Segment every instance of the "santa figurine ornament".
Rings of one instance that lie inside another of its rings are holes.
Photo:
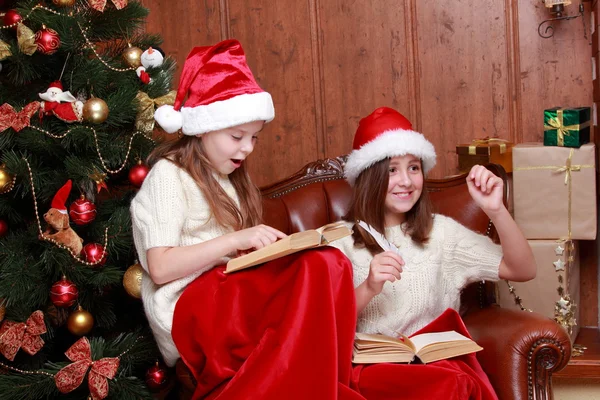
[[[63,91],[63,87],[60,81],[56,81],[51,83],[49,87],[45,93],[39,93],[39,97],[42,99],[40,110],[40,119],[45,115],[53,115],[65,122],[70,123],[82,121],[83,109],[83,103],[79,101],[68,91]]]
[[[150,47],[145,51],[143,52],[140,58],[142,66],[138,67],[136,73],[140,79],[144,84],[148,84],[151,80],[150,76],[146,71],[147,68],[155,68],[161,66],[164,60],[164,56],[160,50],[155,48]]]

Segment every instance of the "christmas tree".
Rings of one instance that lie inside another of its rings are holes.
[[[157,362],[160,357],[148,328],[139,296],[141,275],[132,240],[129,204],[149,169],[143,162],[156,143],[152,138],[154,109],[159,105],[172,103],[175,94],[170,89],[175,63],[158,49],[161,37],[144,33],[141,27],[149,11],[136,2],[124,0],[53,0],[42,3],[38,0],[0,0],[0,200],[0,394],[1,399],[82,398],[138,399],[151,397],[151,392],[164,388],[165,372]]]

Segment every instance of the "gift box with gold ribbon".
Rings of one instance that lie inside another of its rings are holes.
[[[583,145],[579,149],[550,146],[545,146],[541,143],[516,144],[513,148],[513,184],[514,218],[527,239],[571,239],[592,240],[596,239],[596,190],[595,145],[590,143]]]
[[[456,153],[458,154],[459,172],[468,172],[476,164],[483,165],[491,163],[502,165],[506,172],[512,172],[512,151],[513,143],[503,139],[497,138],[474,139],[470,144],[460,144],[456,146]]]
[[[534,279],[527,282],[497,281],[497,302],[503,308],[537,312],[558,322],[570,335],[573,342],[580,330],[578,325],[580,312],[578,307],[580,300],[580,264],[578,254],[578,242],[563,240],[528,240],[537,264],[537,274]]]
[[[544,146],[551,146],[571,147],[578,148],[582,145],[590,142],[590,116],[591,112],[589,107],[571,108],[562,108],[559,107],[555,108],[544,110]]]

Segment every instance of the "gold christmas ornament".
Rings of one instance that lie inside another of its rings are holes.
[[[94,323],[94,319],[91,313],[85,310],[80,306],[78,306],[77,310],[73,311],[70,315],[67,321],[67,327],[69,331],[73,334],[78,336],[82,336],[88,334],[92,330]]]
[[[14,187],[15,177],[6,170],[5,165],[0,165],[0,194],[3,194],[9,192]]]
[[[141,296],[141,285],[143,270],[141,265],[136,261],[136,263],[130,266],[125,273],[123,279],[123,285],[127,293],[131,296],[140,300]]]
[[[141,56],[143,52],[140,48],[134,47],[129,44],[128,48],[122,53],[122,57],[126,64],[130,67],[134,68],[138,68],[141,64]]]
[[[71,7],[75,4],[75,0],[52,0],[52,3],[59,7]]]
[[[83,119],[88,122],[96,124],[99,124],[103,122],[107,119],[109,113],[109,109],[105,101],[101,99],[97,98],[91,98],[84,103],[83,110]]]

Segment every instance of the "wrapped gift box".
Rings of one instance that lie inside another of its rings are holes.
[[[572,342],[576,339],[579,329],[578,323],[579,317],[580,285],[580,268],[577,241],[553,240],[529,240],[537,265],[537,275],[533,280],[526,282],[516,282],[498,281],[497,302],[502,308],[529,310],[539,313],[556,320],[560,324],[569,332]]]
[[[459,172],[468,172],[475,164],[483,165],[491,163],[502,165],[506,172],[512,172],[512,151],[513,143],[497,138],[486,138],[475,140],[469,144],[460,144],[456,146],[456,153],[458,154]]]
[[[594,240],[596,236],[596,189],[595,148],[594,144],[583,145],[579,149],[549,146],[544,146],[540,143],[517,144],[513,149],[513,184],[514,218],[527,239],[551,239],[566,238],[586,240]]]
[[[591,111],[589,107],[571,108],[563,108],[558,107],[544,110],[544,146],[551,146],[571,147],[578,148],[582,145],[590,142],[590,119]]]

